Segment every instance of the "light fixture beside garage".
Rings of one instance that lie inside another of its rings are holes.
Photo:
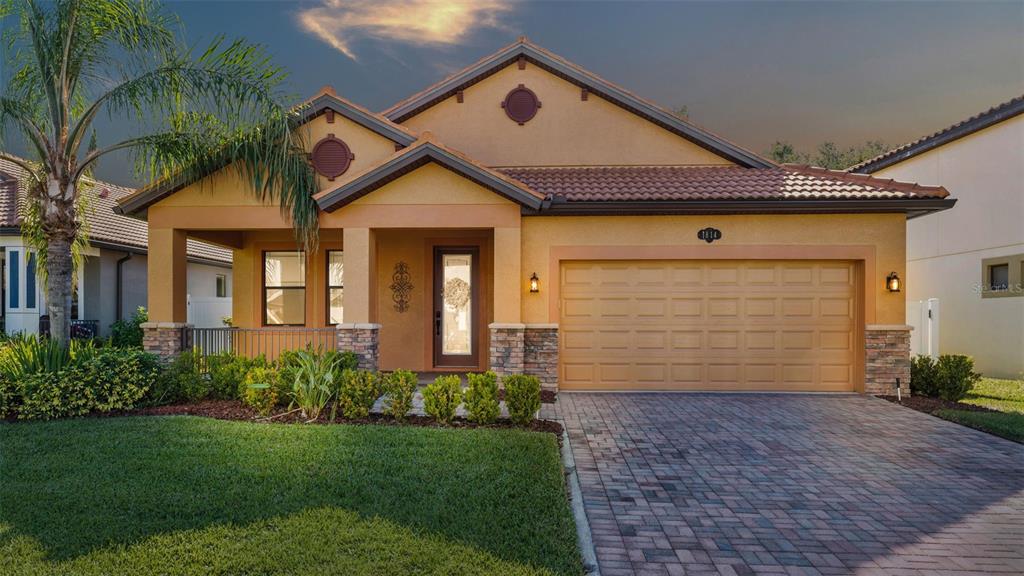
[[[901,280],[898,275],[894,270],[887,276],[886,281],[886,287],[889,292],[900,292],[902,285]]]
[[[530,291],[532,293],[539,293],[539,279],[535,271],[529,279]]]

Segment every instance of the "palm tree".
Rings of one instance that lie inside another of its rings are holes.
[[[100,158],[115,151],[127,151],[140,174],[152,180],[175,177],[193,181],[225,165],[242,175],[256,197],[279,204],[303,240],[316,238],[317,212],[312,197],[316,185],[298,130],[298,110],[284,106],[279,91],[284,75],[257,46],[241,41],[215,40],[208,49],[194,56],[175,36],[176,20],[153,0],[60,0],[40,6],[35,0],[0,0],[0,21],[7,30],[1,69],[13,70],[0,97],[0,147],[5,132],[14,132],[28,145],[30,161],[0,153],[0,157],[20,165],[29,175],[25,184],[27,202],[41,240],[37,256],[45,283],[52,338],[64,343],[69,335],[73,264],[72,249],[83,233],[78,211],[87,199],[91,169]],[[133,134],[119,141],[101,143],[92,124],[101,114],[131,125]]]

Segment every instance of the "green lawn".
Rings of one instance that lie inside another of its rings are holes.
[[[554,434],[507,430],[456,430],[379,426],[272,425],[222,421],[184,416],[65,420],[46,423],[0,424],[0,565],[4,574],[577,574],[582,572]]]
[[[978,428],[1003,437],[1020,442],[1024,442],[1024,381],[989,378],[983,378],[961,402],[988,407],[1001,412],[976,412],[957,410],[939,410],[937,416],[966,425]]]

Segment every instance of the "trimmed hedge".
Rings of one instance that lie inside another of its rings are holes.
[[[974,371],[973,359],[964,355],[940,355],[937,362],[928,356],[920,355],[912,359],[911,366],[911,394],[929,397],[936,397],[949,401],[958,401],[964,398],[973,386],[981,380],[981,375]]]
[[[505,375],[502,380],[505,390],[505,400],[510,419],[515,423],[521,425],[527,425],[531,423],[541,406],[541,387],[539,379],[535,376],[518,374]]]

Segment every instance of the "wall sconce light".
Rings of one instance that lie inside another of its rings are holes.
[[[897,273],[894,271],[887,276],[886,281],[886,287],[889,292],[900,292],[902,287],[902,283]]]
[[[530,292],[533,293],[539,293],[539,279],[535,272],[534,272],[529,280]]]

